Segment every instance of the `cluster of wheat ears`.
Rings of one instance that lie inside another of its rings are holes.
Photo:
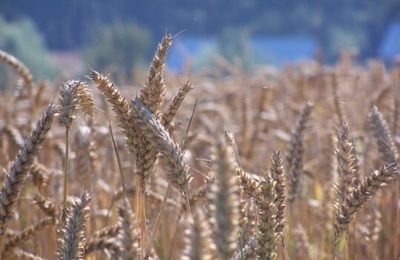
[[[147,73],[136,72],[134,80],[145,82],[142,87],[116,87],[108,76],[92,70],[86,81],[73,80],[57,83],[35,82],[30,70],[11,54],[0,51],[0,61],[8,65],[20,79],[16,87],[6,86],[0,96],[0,159],[1,179],[0,202],[0,243],[1,259],[298,259],[397,259],[400,254],[400,190],[398,180],[398,123],[400,104],[400,70],[395,68],[388,73],[379,61],[372,61],[365,67],[354,65],[350,57],[345,55],[335,66],[326,66],[312,61],[279,69],[259,68],[249,73],[221,58],[216,59],[217,69],[191,75],[196,88],[187,80],[190,67],[181,75],[165,74],[167,52],[173,40],[173,36],[165,35],[159,45]]]

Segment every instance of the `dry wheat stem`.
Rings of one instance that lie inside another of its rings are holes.
[[[145,255],[147,257],[149,256],[151,249],[153,245],[153,241],[155,237],[161,218],[164,213],[167,204],[167,200],[171,191],[171,183],[169,183],[164,196],[163,201],[161,205],[160,209],[156,218],[149,238],[147,247]]]
[[[120,175],[121,181],[122,186],[124,194],[124,201],[125,207],[128,207],[129,202],[128,195],[126,188],[126,184],[123,172],[120,156],[117,148],[113,132],[110,121],[109,124],[109,128],[113,146],[113,149],[117,160],[118,170]]]
[[[65,155],[64,166],[63,185],[63,209],[65,210],[67,207],[67,201],[68,187],[69,159],[69,149],[70,145],[69,144],[70,128],[71,127],[67,126],[65,128]]]

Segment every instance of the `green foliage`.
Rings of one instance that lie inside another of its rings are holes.
[[[193,71],[200,71],[209,69],[211,70],[215,70],[216,68],[215,63],[215,59],[217,56],[219,52],[218,47],[216,44],[212,44],[212,45],[204,49],[195,55],[193,55],[191,62],[190,60],[191,66]]]
[[[222,30],[220,34],[217,36],[218,50],[221,55],[227,60],[233,63],[239,62],[239,63],[245,70],[249,69],[254,62],[255,62],[254,55],[249,45],[250,43],[250,31],[245,29],[229,27]]]
[[[359,30],[347,29],[343,27],[333,26],[329,31],[328,37],[327,48],[327,55],[330,60],[338,56],[343,50],[347,50],[352,49],[359,51],[365,49],[367,46],[367,36],[365,31]]]
[[[102,28],[97,34],[93,34],[90,43],[84,48],[83,53],[85,58],[90,65],[99,70],[116,69],[113,73],[123,73],[123,75],[117,75],[126,77],[130,75],[134,66],[144,61],[151,47],[150,44],[150,35],[147,30],[133,23],[123,23],[119,22],[107,27]]]
[[[54,78],[57,74],[57,70],[52,66],[49,54],[46,48],[42,37],[32,22],[32,21],[26,18],[13,22],[6,22],[0,16],[0,49],[1,49],[13,55],[19,59],[30,69],[33,74],[35,79]],[[6,65],[2,64],[0,66],[0,88],[9,78],[11,74],[6,72],[8,69]]]

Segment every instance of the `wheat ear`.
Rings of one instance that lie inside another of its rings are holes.
[[[291,206],[299,195],[301,190],[301,179],[303,171],[304,144],[303,135],[313,107],[312,103],[307,103],[303,108],[293,130],[292,131],[291,138],[287,152],[286,159],[288,187],[288,201]]]
[[[276,230],[277,225],[276,218],[276,213],[277,211],[275,202],[276,200],[276,195],[274,192],[275,187],[275,183],[268,172],[264,181],[260,183],[260,194],[256,200],[256,202],[258,209],[258,233],[256,237],[257,239],[257,247],[256,251],[258,259],[275,259],[277,255]]]
[[[355,215],[365,203],[368,200],[379,190],[384,186],[390,183],[399,176],[399,168],[397,164],[393,163],[384,166],[379,170],[374,171],[371,175],[363,179],[358,186],[354,187],[350,194],[346,197],[345,201],[338,205],[336,205],[336,215],[334,225],[334,239],[335,243],[338,243],[343,233],[347,230],[349,225],[353,220]]]
[[[127,137],[127,141],[128,147],[136,159],[139,148],[138,135],[135,123],[132,118],[132,114],[129,102],[120,92],[109,79],[109,78],[95,71],[91,71],[90,78],[97,84],[97,88],[102,92],[107,99],[112,105],[122,130]]]
[[[59,104],[60,110],[58,120],[61,125],[65,126],[65,150],[64,171],[64,175],[63,204],[63,208],[66,209],[68,189],[69,162],[69,140],[70,128],[73,120],[75,116],[76,110],[82,107],[86,113],[93,114],[93,109],[91,109],[93,101],[87,103],[88,97],[91,101],[90,95],[86,92],[84,84],[80,81],[75,81],[74,80],[65,82],[61,87],[60,92]]]
[[[72,206],[68,209],[68,213],[66,217],[65,225],[61,231],[61,236],[59,240],[60,245],[57,254],[57,259],[62,260],[68,260],[83,259],[84,255],[85,247],[85,238],[84,234],[85,228],[85,224],[89,210],[88,205],[91,199],[88,193],[84,192],[79,198],[74,198]]]
[[[283,163],[281,156],[279,151],[275,151],[272,157],[272,165],[270,171],[273,179],[275,183],[273,191],[275,195],[275,199],[274,203],[276,207],[276,217],[275,215],[276,223],[275,232],[278,239],[284,239],[285,215],[285,197],[286,199],[285,190],[286,184]]]
[[[193,88],[192,84],[188,81],[180,88],[178,92],[173,99],[168,105],[167,109],[164,112],[162,116],[161,121],[162,125],[167,129],[169,128],[173,120],[183,101],[186,96]]]
[[[104,237],[100,237],[98,238],[90,239],[86,242],[85,247],[84,253],[85,255],[86,256],[97,251],[101,251],[105,250],[113,252],[113,258],[114,256],[116,260],[121,258],[118,258],[123,250],[122,249],[120,245],[116,239],[112,238]],[[126,258],[122,258],[120,259],[124,259]]]
[[[221,138],[216,145],[214,155],[215,157],[214,162],[215,182],[212,184],[209,198],[211,202],[210,209],[212,215],[211,224],[214,229],[214,240],[217,254],[220,259],[229,259],[234,255],[237,246],[236,242],[239,235],[239,199],[237,193],[239,187],[237,183],[237,178],[235,175],[235,161],[233,157],[232,147],[226,144],[225,139]]]
[[[45,259],[41,257],[25,251],[19,248],[15,248],[12,252],[12,253],[15,257],[19,257],[16,259],[25,260],[45,260]]]
[[[192,215],[189,219],[189,227],[185,231],[185,248],[183,254],[182,260],[212,260],[212,255],[211,253],[213,249],[213,243],[210,238],[211,234],[209,225],[202,211],[197,209]]]
[[[236,173],[240,181],[240,185],[243,191],[247,196],[252,198],[257,197],[257,195],[259,191],[259,187],[260,179],[256,178],[253,174],[246,172],[241,168],[239,166],[237,167],[236,168]]]
[[[144,192],[146,184],[153,170],[156,159],[156,154],[151,144],[141,134],[132,113],[133,113],[131,105],[127,100],[107,77],[95,71],[92,71],[90,77],[97,85],[98,89],[102,92],[109,102],[113,105],[113,109],[116,114],[121,128],[127,138],[127,143],[129,150],[134,156],[137,168],[137,172],[141,179],[140,180],[143,191]]]
[[[12,218],[14,205],[18,199],[20,193],[25,179],[35,157],[37,155],[41,145],[44,141],[49,130],[50,130],[56,109],[52,104],[46,110],[26,140],[24,145],[20,150],[14,162],[11,167],[1,188],[0,195],[0,237],[5,233],[8,221]]]
[[[388,163],[392,163],[397,161],[398,155],[397,149],[394,143],[388,126],[382,114],[381,114],[376,106],[373,106],[369,114],[369,122],[374,134],[377,141],[378,146],[381,157],[383,161]]]
[[[51,173],[51,171],[44,165],[40,163],[36,160],[35,159],[29,171],[29,173],[30,179],[35,186],[40,190],[47,185],[50,179]]]
[[[49,217],[54,218],[55,220],[57,213],[56,207],[53,202],[39,194],[36,194],[33,198],[33,203],[37,205],[40,210]]]
[[[251,237],[245,244],[244,247],[237,251],[232,258],[232,260],[252,259],[253,259],[257,258],[256,257],[257,239],[255,237]]]
[[[139,242],[138,238],[139,231],[136,227],[135,223],[131,221],[135,219],[133,213],[129,208],[119,207],[118,212],[119,217],[118,220],[119,231],[118,235],[118,239],[121,245],[121,255],[122,259],[128,259],[137,255],[139,251]]]
[[[157,117],[159,116],[159,110],[164,101],[165,96],[166,86],[165,80],[163,74],[165,68],[165,64],[167,56],[167,52],[172,43],[173,38],[170,34],[166,34],[161,41],[158,47],[154,56],[149,70],[147,82],[145,84],[140,93],[140,98],[143,102],[146,107]]]
[[[133,111],[133,117],[141,132],[164,157],[167,167],[169,179],[172,185],[180,191],[183,195],[188,196],[188,188],[190,180],[189,171],[189,167],[183,158],[183,153],[180,148],[172,139],[165,129],[148,109],[144,105],[137,97],[132,103]]]
[[[354,179],[358,179],[357,172],[357,162],[355,156],[353,152],[354,148],[352,141],[349,135],[349,127],[345,122],[341,127],[338,132],[336,153],[338,169],[338,182],[335,188],[338,197],[337,199],[337,203],[340,204],[345,201],[346,198],[353,188]]]
[[[8,240],[5,244],[2,254],[3,259],[7,254],[16,247],[23,242],[27,240],[31,237],[37,232],[46,227],[55,223],[55,219],[51,218],[52,217],[48,217],[41,220],[37,223],[26,228],[18,234]]]

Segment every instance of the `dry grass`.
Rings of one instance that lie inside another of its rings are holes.
[[[8,53],[0,52],[0,60],[13,68],[24,82],[25,90],[15,94],[12,81],[0,95],[0,161],[1,179],[0,202],[0,244],[2,259],[290,259],[398,259],[400,255],[400,200],[398,156],[399,137],[398,133],[400,73],[399,67],[388,72],[379,61],[370,61],[365,68],[354,64],[346,57],[333,66],[325,66],[311,61],[277,70],[272,68],[258,68],[249,74],[241,71],[240,67],[218,59],[219,69],[191,75],[190,82],[186,76],[165,73],[165,62],[173,37],[166,35],[158,46],[148,72],[136,71],[133,86],[115,86],[110,77],[92,70],[89,81],[67,81],[61,84],[36,82],[26,66]],[[52,124],[53,118],[61,124]]]

